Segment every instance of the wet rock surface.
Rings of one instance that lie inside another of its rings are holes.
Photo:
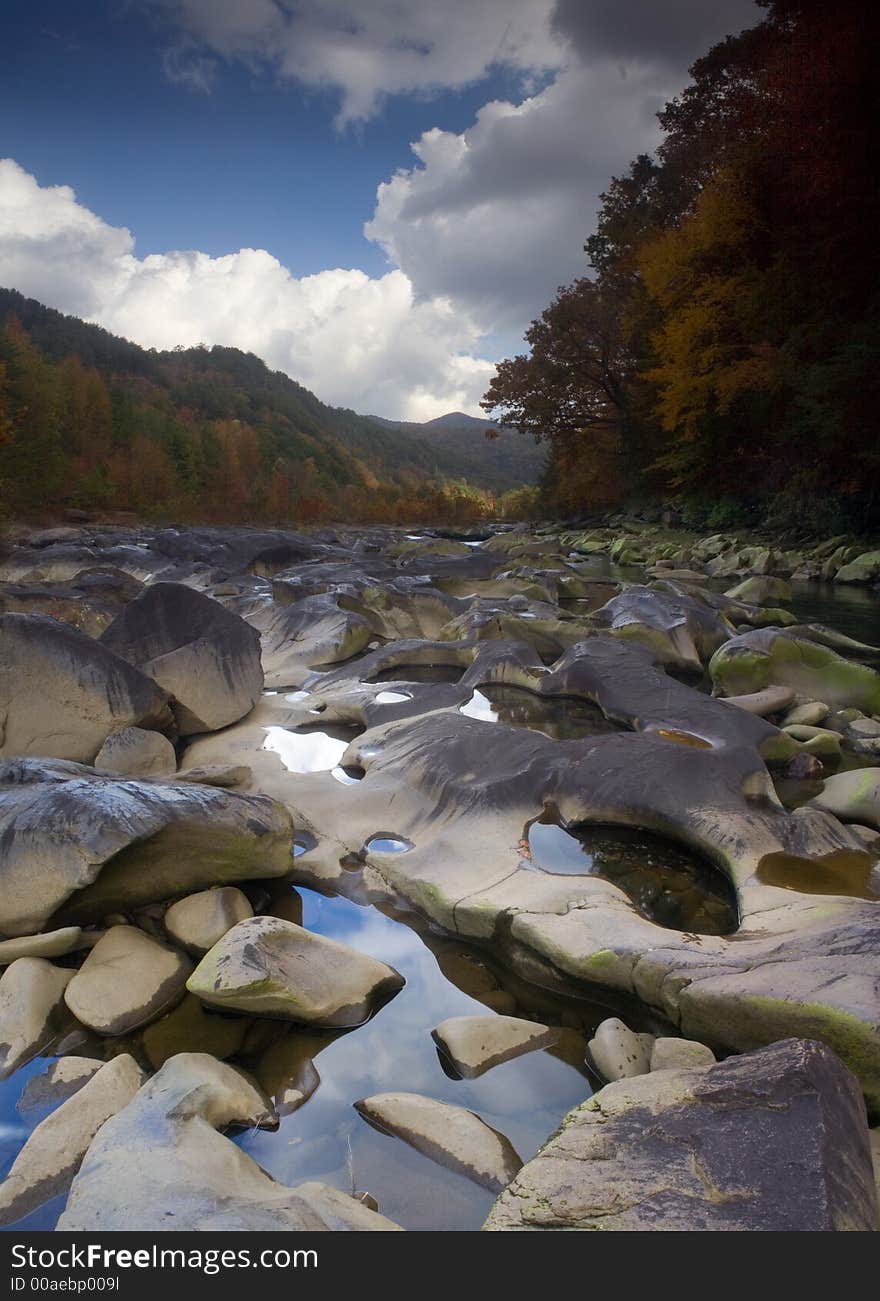
[[[850,1066],[871,1109],[880,1110],[880,846],[875,773],[880,759],[879,651],[872,630],[804,597],[803,573],[836,577],[853,609],[868,609],[871,581],[843,572],[865,553],[843,542],[797,554],[728,536],[672,541],[624,524],[581,531],[493,529],[466,538],[369,528],[316,530],[101,528],[25,531],[0,561],[0,668],[0,1042],[4,1073],[35,1074],[20,1103],[26,1126],[71,1106],[113,1061],[131,1057],[150,1080],[93,1138],[68,1206],[72,1227],[132,1227],[139,1197],[167,1206],[183,1227],[378,1227],[371,1197],[408,1227],[477,1227],[497,1191],[599,1077],[619,1080],[604,1090],[646,1090],[644,1107],[681,1106],[706,1121],[709,1147],[733,1148],[719,1112],[678,1099],[676,1082],[793,1036],[820,1040]],[[394,1129],[365,1125],[351,1108],[394,1096]],[[809,1212],[820,1205],[824,1156],[799,1168]],[[484,1144],[500,1143],[476,1180],[467,1163]],[[35,1055],[63,1052],[39,1086]],[[648,1188],[660,1161],[649,1151],[638,1179]],[[133,1166],[161,1134],[139,1185]],[[279,1116],[290,1141],[259,1132]],[[207,1151],[205,1184],[197,1184],[198,1145]],[[242,1125],[236,1145],[215,1130]],[[573,1165],[572,1198],[586,1194]],[[679,1206],[657,1213],[674,1228]]]

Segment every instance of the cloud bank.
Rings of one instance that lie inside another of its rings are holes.
[[[658,140],[657,109],[685,83],[688,62],[713,42],[761,17],[751,0],[480,0],[221,0],[140,0],[162,18],[165,76],[199,94],[218,93],[223,62],[241,60],[255,71],[338,92],[340,126],[373,116],[389,94],[425,95],[478,82],[499,65],[520,74],[521,98],[486,103],[465,132],[430,129],[411,145],[415,161],[378,186],[374,213],[364,232],[384,249],[390,269],[381,277],[339,267],[297,279],[266,249],[243,248],[218,258],[191,250],[136,256],[133,236],[83,207],[68,186],[44,188],[12,159],[0,163],[0,282],[150,347],[219,343],[251,350],[333,403],[398,418],[426,419],[455,408],[476,413],[495,360],[520,349],[523,331],[561,285],[586,272],[584,249],[605,186],[636,154],[653,149]]]
[[[398,268],[376,279],[357,269],[330,269],[298,280],[266,250],[246,249],[216,259],[195,250],[136,257],[131,232],[108,224],[77,202],[71,187],[43,187],[12,159],[0,160],[0,282],[148,347],[221,343],[257,353],[273,368],[284,370],[330,403],[419,421],[455,409],[474,409],[495,367],[473,355],[481,332],[470,318],[443,295],[417,301],[410,279]]]

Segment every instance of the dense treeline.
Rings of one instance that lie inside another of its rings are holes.
[[[640,156],[604,193],[596,231],[585,244],[592,274],[563,289],[527,334],[531,354],[502,362],[482,404],[506,423],[549,443],[552,458],[542,486],[545,506],[568,512],[599,509],[637,498],[677,498],[693,524],[748,522],[750,515],[790,520],[807,510],[824,513],[820,526],[865,527],[879,520],[878,354],[880,350],[878,133],[880,85],[874,64],[879,22],[875,0],[848,0],[830,7],[811,0],[763,0],[768,16],[755,27],[720,43],[692,67],[690,85],[659,114],[665,137],[656,157]]]
[[[529,492],[498,493],[456,475],[455,457],[439,455],[430,445],[350,411],[327,407],[305,388],[251,355],[229,348],[197,348],[161,353],[146,350],[5,289],[0,291],[0,513],[8,518],[51,514],[66,508],[134,512],[139,516],[223,522],[272,521],[454,522],[521,511]],[[472,456],[462,463],[470,473],[475,467]]]

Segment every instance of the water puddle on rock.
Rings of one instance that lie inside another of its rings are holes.
[[[539,731],[554,739],[568,740],[621,731],[621,727],[607,719],[599,707],[591,702],[567,697],[541,697],[522,688],[503,685],[487,685],[475,690],[470,700],[459,709],[462,714],[485,722],[498,722]]]
[[[873,900],[880,900],[880,861],[877,856],[866,851],[839,850],[813,858],[802,857],[781,852],[765,855],[758,864],[756,876],[760,883],[809,894],[835,895]]]
[[[392,682],[399,683],[458,683],[465,671],[465,667],[457,665],[416,663],[400,665],[384,669],[364,681],[368,683]]]
[[[277,753],[288,770],[294,773],[311,773],[336,769],[351,740],[345,739],[324,730],[302,730],[294,731],[278,726],[271,726],[265,729],[267,734],[263,748]]]
[[[667,928],[696,934],[729,935],[737,929],[738,913],[734,889],[721,872],[686,849],[644,830],[603,826],[583,826],[566,829],[553,820],[531,822],[527,834],[527,845],[533,866],[550,874],[595,875],[611,882],[626,893],[643,917]]]

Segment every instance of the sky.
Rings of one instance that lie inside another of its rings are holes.
[[[219,344],[250,350],[333,404],[392,418],[426,420],[455,409],[475,413],[499,359],[524,351],[523,333],[561,286],[589,272],[583,248],[608,180],[660,141],[656,111],[684,87],[691,62],[725,35],[761,20],[754,0],[0,0],[0,283],[151,348]]]

